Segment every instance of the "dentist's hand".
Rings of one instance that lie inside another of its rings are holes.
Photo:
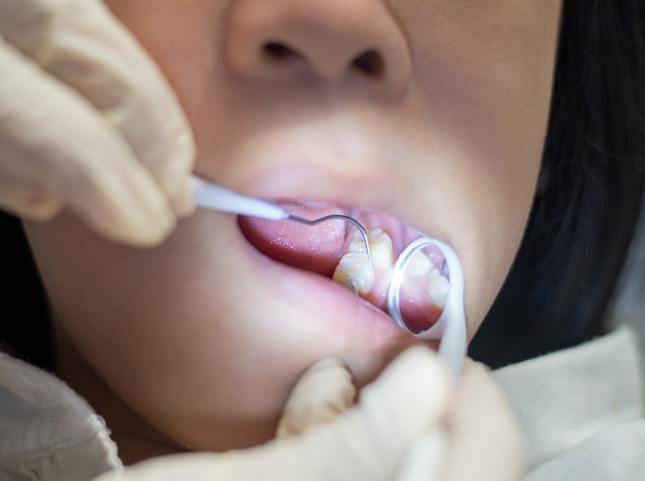
[[[94,481],[253,481],[399,481],[517,481],[521,474],[522,460],[518,433],[507,406],[487,372],[472,363],[468,364],[462,381],[454,389],[443,363],[429,349],[419,346],[405,351],[370,385],[361,391],[358,404],[353,403],[355,392],[349,373],[338,361],[323,360],[305,373],[294,389],[288,402],[275,440],[261,447],[219,454],[184,454],[153,459],[123,470],[103,475]],[[446,431],[444,450],[432,440],[440,423]]]
[[[64,208],[69,208],[96,230],[109,238],[134,245],[150,245],[160,242],[172,229],[178,216],[188,214],[193,208],[189,179],[194,153],[192,133],[180,106],[159,70],[134,39],[99,0],[0,0],[0,207],[26,219],[48,219]]]

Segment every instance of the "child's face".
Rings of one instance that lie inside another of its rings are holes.
[[[561,0],[323,0],[236,0],[162,0],[151,7],[149,0],[114,0],[106,2],[158,61],[179,96],[196,132],[199,154],[195,170],[203,176],[246,193],[272,198],[299,200],[317,199],[384,212],[454,246],[464,266],[466,307],[470,336],[474,334],[498,291],[518,248],[533,199],[547,123]],[[102,379],[137,413],[172,440],[200,450],[238,447],[267,437],[293,380],[305,366],[326,355],[344,357],[362,383],[372,374],[382,358],[407,335],[327,282],[266,259],[245,240],[234,217],[210,212],[197,212],[163,246],[150,250],[127,249],[97,238],[70,216],[27,228],[59,325]],[[283,69],[263,63],[261,45],[278,40],[305,54],[309,62]],[[380,79],[345,66],[366,47],[381,52],[386,74]]]

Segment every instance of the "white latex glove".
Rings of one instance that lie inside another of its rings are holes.
[[[129,33],[99,0],[0,0],[0,207],[27,219],[48,219],[67,206],[97,231],[113,239],[136,245],[149,245],[159,242],[174,226],[177,216],[188,214],[193,208],[189,177],[194,155],[194,144],[191,131],[179,104],[157,67]]]
[[[472,364],[468,365],[462,383],[453,391],[447,369],[432,351],[422,345],[409,349],[401,355],[371,384],[361,391],[358,404],[353,406],[355,390],[348,372],[338,361],[323,360],[305,373],[293,391],[278,429],[278,438],[260,447],[218,454],[202,453],[183,454],[157,458],[99,477],[94,481],[278,481],[470,481],[477,480],[514,481],[520,478],[522,462],[516,430],[507,406],[484,370]],[[427,455],[427,436],[442,423],[448,428],[446,458],[436,465],[414,458],[415,454]],[[411,469],[426,466],[425,470]]]

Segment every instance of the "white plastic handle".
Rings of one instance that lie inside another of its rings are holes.
[[[192,180],[195,186],[195,204],[199,207],[234,214],[273,220],[279,220],[286,219],[290,215],[282,207],[276,204],[257,198],[240,194],[214,183],[209,182],[197,177],[193,176]]]

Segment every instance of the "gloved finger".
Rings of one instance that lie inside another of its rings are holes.
[[[19,217],[32,220],[46,220],[52,218],[62,209],[64,204],[61,198],[52,195],[45,192],[32,190],[19,187],[10,182],[6,179],[0,178],[0,209],[3,209]]]
[[[13,185],[9,192],[0,191],[3,205],[14,205],[11,200],[17,189],[45,192],[60,199],[98,231],[114,239],[137,245],[147,245],[159,242],[174,225],[175,219],[158,185],[134,157],[128,146],[93,107],[71,90],[41,71],[0,38],[0,146],[0,173],[5,185]]]
[[[194,143],[191,130],[180,105],[158,68],[130,34],[113,16],[102,2],[95,0],[0,0],[0,32],[7,41],[34,58],[39,65],[81,93],[110,121],[127,141],[137,158],[148,168],[167,196],[176,214],[181,215],[189,213],[193,207],[191,184],[189,178],[195,153]]]
[[[300,473],[309,473],[309,479],[323,481],[346,481],[358,479],[391,480],[406,451],[419,436],[437,423],[445,411],[450,388],[450,378],[447,369],[434,352],[425,346],[416,346],[407,350],[393,361],[376,380],[361,391],[358,404],[344,416],[303,435],[300,440],[294,439],[293,458],[289,466],[293,479]]]
[[[421,436],[413,445],[407,453],[397,474],[396,481],[439,481],[443,478],[437,477],[445,462],[447,435],[444,428],[438,425],[434,427],[427,433]]]
[[[276,437],[280,438],[303,433],[321,424],[331,421],[346,411],[353,405],[356,394],[356,389],[352,381],[352,376],[341,360],[334,358],[329,358],[320,361],[311,366],[300,378],[291,392],[277,429]]]
[[[405,452],[416,438],[435,424],[444,414],[450,389],[449,371],[431,350],[423,346],[416,346],[404,352],[370,385],[361,392],[359,404],[345,414],[302,435],[275,441],[257,448],[220,454],[186,454],[146,461],[125,470],[100,477],[95,481],[167,481],[181,479],[196,481],[255,481],[259,479],[266,481],[352,481],[361,480],[380,481],[391,480]]]
[[[475,479],[482,481],[516,481],[522,478],[524,470],[524,453],[521,435],[509,405],[485,367],[481,364],[467,360],[462,380],[458,386],[451,410],[448,414],[448,440],[446,460],[439,481],[468,481]]]

